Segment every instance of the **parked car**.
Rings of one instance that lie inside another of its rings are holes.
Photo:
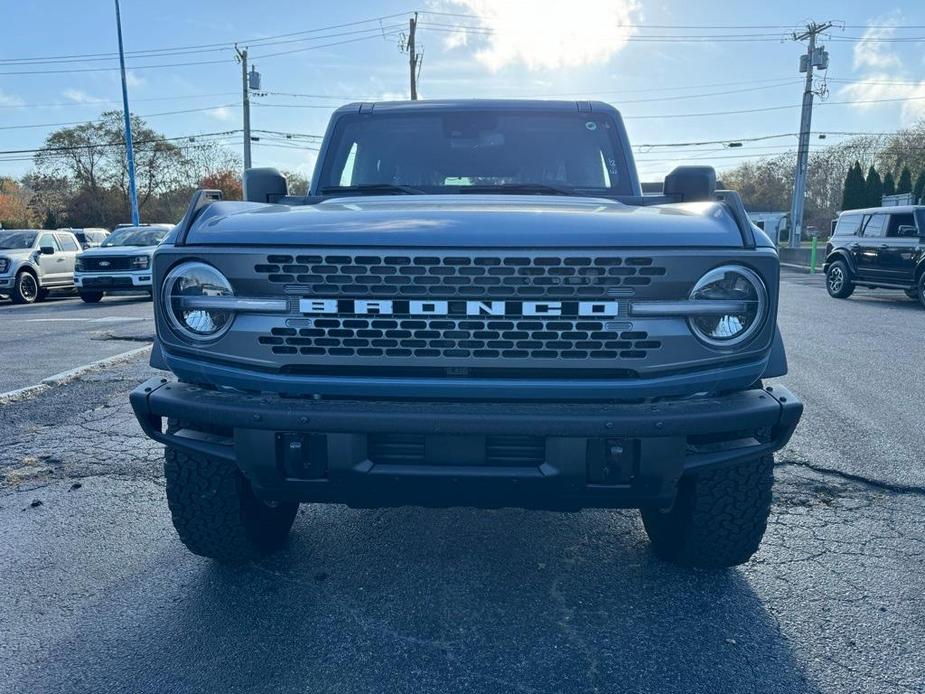
[[[73,233],[83,250],[90,248],[99,247],[104,240],[108,237],[110,233],[107,229],[101,228],[59,228],[58,231],[65,231]]]
[[[8,296],[15,303],[26,304],[41,300],[53,289],[71,289],[74,285],[74,271],[75,259],[81,248],[76,238],[71,232],[29,229],[0,230],[0,294]]]
[[[151,294],[151,259],[154,249],[172,228],[170,224],[147,224],[118,228],[104,240],[100,247],[86,250],[77,256],[74,281],[81,298],[88,303],[98,303],[106,293],[142,293]]]
[[[902,290],[911,298],[919,300],[925,307],[925,206],[896,206],[846,211],[839,215],[834,233],[827,245],[824,266],[827,290],[832,297],[841,299],[849,297],[857,286]]]

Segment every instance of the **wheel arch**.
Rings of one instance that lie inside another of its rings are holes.
[[[913,277],[916,284],[920,281],[923,275],[925,275],[925,256],[919,262],[916,268],[915,268]]]
[[[838,260],[841,260],[845,262],[852,273],[856,274],[856,269],[851,255],[846,251],[842,249],[836,249],[829,254],[826,258],[823,265],[823,271],[826,272],[832,263]]]
[[[36,281],[38,288],[42,288],[42,279],[41,274],[35,266],[31,263],[26,262],[22,264],[16,272],[16,276],[23,272],[28,272],[33,275]]]

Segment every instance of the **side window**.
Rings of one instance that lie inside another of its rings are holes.
[[[50,233],[46,233],[41,235],[38,246],[40,248],[49,246],[53,247],[56,251],[60,251],[61,248],[55,237],[55,235]]]
[[[887,215],[883,214],[874,214],[869,217],[864,229],[863,236],[866,238],[880,238],[884,236],[887,219]]]
[[[863,217],[860,215],[841,215],[838,220],[835,230],[835,236],[858,236],[860,230]]]
[[[63,251],[79,251],[80,249],[75,240],[69,234],[55,234]]]
[[[918,233],[915,227],[915,220],[913,214],[908,213],[904,214],[891,214],[886,236],[893,238],[902,238],[917,237]]]

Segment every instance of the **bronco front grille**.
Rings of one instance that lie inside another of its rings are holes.
[[[557,255],[515,256],[480,253],[476,254],[341,255],[269,255],[254,267],[255,272],[273,284],[284,285],[287,291],[329,296],[370,298],[407,296],[451,298],[455,297],[530,298],[555,296],[559,298],[594,298],[613,295],[615,288],[631,289],[648,285],[666,274],[666,268],[657,264],[649,256],[599,257],[583,255]]]
[[[647,332],[629,329],[631,324],[620,321],[573,319],[540,320],[484,318],[449,319],[438,318],[326,317],[310,320],[310,327],[273,327],[269,335],[258,336],[258,342],[277,355],[303,355],[345,357],[495,359],[640,360],[661,347],[661,341],[650,339]]]

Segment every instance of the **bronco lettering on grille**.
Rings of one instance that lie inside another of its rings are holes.
[[[362,315],[475,316],[530,316],[534,317],[551,316],[612,317],[619,316],[619,302],[611,301],[471,301],[449,300],[367,300],[315,298],[302,298],[299,302],[299,311],[304,314],[330,315],[335,314]]]

